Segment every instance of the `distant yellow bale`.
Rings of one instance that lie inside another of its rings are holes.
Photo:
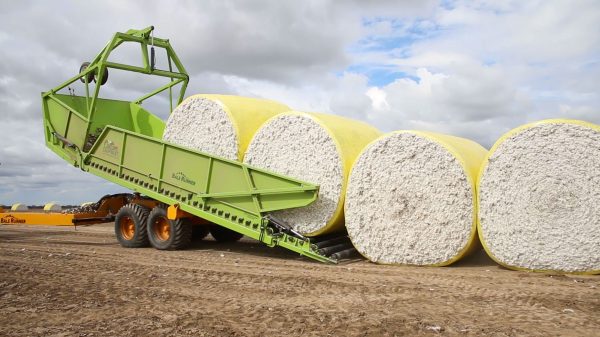
[[[27,205],[20,203],[16,203],[12,205],[11,210],[12,211],[25,211],[29,210],[29,207]]]
[[[62,206],[54,202],[50,202],[46,204],[45,205],[43,209],[43,210],[47,212],[58,212],[62,210]]]

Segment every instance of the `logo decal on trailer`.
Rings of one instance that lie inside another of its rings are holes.
[[[188,178],[182,171],[175,173],[172,174],[172,178],[177,180],[191,185],[194,186],[196,185],[196,182]]]
[[[102,151],[104,153],[112,157],[117,158],[118,158],[119,153],[119,149],[116,144],[112,141],[107,139],[103,142]]]
[[[24,223],[26,222],[25,219],[21,219],[13,216],[14,215],[8,215],[1,218],[0,219],[0,223],[7,224],[13,224]]]

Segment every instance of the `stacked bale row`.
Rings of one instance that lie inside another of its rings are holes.
[[[345,225],[350,238],[359,252],[372,261],[379,263],[443,266],[457,261],[479,247],[478,233],[489,255],[504,266],[524,269],[596,272],[600,269],[600,239],[598,217],[600,175],[598,129],[587,124],[569,123],[568,132],[561,133],[557,123],[545,131],[514,132],[502,138],[489,155],[483,147],[466,139],[428,132],[402,131],[383,135],[368,124],[332,115],[289,111],[287,106],[271,101],[220,95],[197,95],[187,99],[170,116],[164,135],[165,140],[300,179],[320,185],[319,199],[309,207],[279,212],[278,216],[309,237],[343,230]],[[571,163],[556,172],[554,179],[544,176],[553,166]],[[553,200],[570,210],[566,213],[553,206]],[[480,192],[481,221],[478,221],[478,187]],[[545,159],[532,160],[540,150]],[[585,200],[574,204],[563,198]],[[568,249],[559,249],[559,245],[568,243]],[[561,175],[565,171],[573,172],[571,176]],[[573,132],[578,127],[589,131]],[[558,193],[553,187],[567,189]],[[522,171],[533,165],[526,175]],[[560,241],[564,234],[570,239]]]
[[[289,107],[273,101],[225,95],[196,95],[187,99],[174,110],[168,120],[163,137],[166,141],[234,160],[242,160],[251,165],[320,185],[319,197],[315,203],[302,209],[279,211],[276,215],[293,226],[295,230],[310,236],[325,234],[343,229],[343,204],[347,177],[353,161],[366,144],[381,134],[376,128],[361,122],[337,116],[314,113],[293,112]]]

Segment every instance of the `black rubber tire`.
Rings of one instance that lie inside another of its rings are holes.
[[[227,228],[217,225],[211,225],[210,228],[210,232],[214,239],[219,242],[234,242],[240,240],[243,236],[243,234],[238,233]]]
[[[108,68],[104,68],[103,78],[101,84],[101,85],[105,85],[107,83],[109,74],[108,72]],[[95,75],[96,71],[94,74],[94,79],[96,82],[97,78]]]
[[[163,207],[158,206],[153,208],[148,217],[147,227],[146,225],[148,239],[152,247],[161,250],[177,250],[186,248],[191,244],[193,225],[188,219],[182,218],[175,220],[171,220],[167,219],[167,210]],[[159,221],[167,221],[169,225],[169,237],[166,239],[162,239],[155,233],[155,227]]]
[[[148,216],[150,212],[149,208],[136,204],[130,203],[120,208],[115,217],[115,234],[120,245],[127,248],[140,248],[149,246],[149,243],[147,235],[147,228],[146,230]],[[129,218],[134,224],[134,234],[129,238],[125,236],[121,226],[123,221],[127,221]]]
[[[84,62],[80,67],[79,71],[80,73],[86,69],[87,69],[90,64],[90,62]],[[94,72],[90,73],[88,73],[87,78],[87,80],[88,84],[92,83],[93,80],[94,82]],[[80,79],[82,83],[85,83],[85,78],[83,75]]]
[[[209,233],[209,229],[208,225],[193,225],[192,230],[192,240],[195,241],[199,241],[205,238]]]

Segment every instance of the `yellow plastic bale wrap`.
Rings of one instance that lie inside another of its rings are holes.
[[[228,159],[241,161],[244,153],[252,137],[258,128],[268,119],[282,112],[289,111],[289,107],[283,104],[269,100],[227,95],[198,94],[187,98],[172,112],[168,119],[163,137],[166,141],[223,157]]]
[[[481,168],[478,181],[479,197],[479,235],[484,248],[491,258],[505,267],[518,270],[546,271],[586,274],[600,274],[600,126],[583,121],[560,119],[550,119],[524,125],[505,133],[492,147]]]
[[[396,131],[382,136],[369,144],[362,152],[354,164],[349,180],[345,203],[346,227],[354,245],[360,253],[371,261],[383,264],[396,264],[444,266],[460,260],[479,246],[476,233],[477,215],[476,176],[487,150],[475,142],[462,138],[430,132],[416,131]]]
[[[298,231],[309,236],[314,236],[333,232],[343,229],[344,220],[343,207],[347,179],[352,163],[365,145],[380,135],[380,131],[366,123],[330,114],[295,112],[288,112],[271,118],[257,131],[250,144],[244,158],[245,163],[320,185],[319,197],[317,201],[308,207],[277,212],[275,215],[281,218]]]

